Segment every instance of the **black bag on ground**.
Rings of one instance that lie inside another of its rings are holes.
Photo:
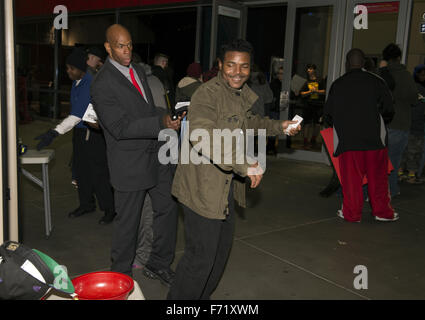
[[[40,257],[30,248],[17,242],[9,241],[0,246],[0,299],[7,300],[39,300],[48,292],[50,288],[49,284],[53,283],[54,279],[53,273]],[[36,278],[37,277],[41,279],[40,276],[46,281],[44,283]]]

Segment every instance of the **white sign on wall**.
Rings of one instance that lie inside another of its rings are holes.
[[[234,18],[240,19],[241,15],[241,14],[240,10],[232,8],[219,5],[218,8],[218,14]]]

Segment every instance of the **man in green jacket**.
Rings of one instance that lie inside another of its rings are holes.
[[[235,40],[229,44],[222,47],[219,64],[220,71],[217,76],[199,87],[192,97],[187,118],[189,127],[183,139],[182,151],[186,150],[183,143],[187,142],[192,153],[200,156],[201,161],[189,161],[183,165],[183,155],[177,168],[171,192],[183,206],[185,231],[185,252],[177,267],[175,278],[168,295],[168,299],[208,299],[217,286],[222,275],[232,246],[235,220],[233,197],[241,206],[245,206],[245,193],[244,178],[249,177],[251,181],[251,188],[256,188],[261,181],[265,168],[261,168],[258,162],[249,161],[249,155],[244,155],[241,161],[235,141],[245,140],[247,129],[267,129],[267,135],[281,135],[293,121],[272,120],[252,114],[250,110],[258,97],[245,83],[249,78],[252,61],[252,45],[244,40]],[[212,138],[219,130],[233,132],[231,139],[232,146],[230,153]],[[289,136],[296,134],[302,128],[298,127],[286,131]],[[228,156],[231,157],[231,161],[221,161]]]

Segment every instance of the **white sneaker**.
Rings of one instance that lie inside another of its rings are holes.
[[[345,220],[342,210],[338,210],[337,212],[337,216]],[[348,222],[353,222],[360,223],[360,221],[350,221]],[[347,219],[346,221],[348,221]]]
[[[379,217],[375,216],[375,220],[379,221],[388,222],[395,221],[399,219],[399,217],[398,213],[394,212],[394,217],[392,219],[384,218]]]

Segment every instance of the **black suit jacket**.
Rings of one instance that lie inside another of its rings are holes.
[[[107,154],[112,186],[119,191],[136,191],[150,188],[157,184],[159,163],[157,154],[159,149],[158,134],[163,127],[162,118],[164,113],[163,109],[154,107],[153,98],[143,69],[137,65],[133,65],[145,91],[147,102],[133,85],[108,59],[92,83],[91,90],[92,102],[105,136],[107,147]]]

